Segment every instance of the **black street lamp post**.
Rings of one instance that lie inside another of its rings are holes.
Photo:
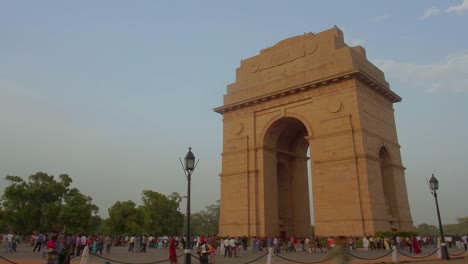
[[[438,219],[440,232],[441,240],[441,258],[447,260],[451,259],[450,258],[448,252],[442,225],[439,208],[437,196],[438,184],[438,180],[434,177],[433,173],[432,176],[430,180],[429,179],[430,188],[435,199],[436,206]]]
[[[193,153],[192,154],[191,149],[189,146],[189,150],[187,154],[184,159],[185,163],[184,162],[183,168],[187,178],[187,201],[186,224],[186,240],[184,252],[185,256],[185,264],[191,264],[191,250],[190,227],[190,214],[191,192],[191,176],[196,166],[195,161],[195,157]]]

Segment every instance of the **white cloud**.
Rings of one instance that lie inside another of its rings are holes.
[[[456,13],[457,15],[461,15],[465,12],[468,11],[468,0],[463,0],[463,2],[457,5],[450,6],[444,10],[444,13],[448,13],[448,14],[452,13]],[[426,9],[423,14],[420,18],[423,20],[428,18],[434,16],[438,15],[442,13],[442,10],[436,7],[431,7],[427,9]]]
[[[427,9],[424,12],[423,16],[421,16],[422,21],[423,20],[429,18],[429,17],[437,15],[441,13],[441,10],[439,8],[435,7],[431,7]]]
[[[426,64],[418,64],[395,61],[384,61],[376,62],[376,65],[386,73],[386,78],[394,78],[404,82],[408,85],[419,89],[423,89],[429,92],[447,91],[458,92],[468,92],[468,50],[465,50],[458,53],[447,56],[444,60],[436,63]]]
[[[464,12],[468,10],[468,0],[464,0],[461,4],[453,6],[449,6],[445,11],[447,13],[451,13],[455,12],[458,15],[462,15],[463,13]]]

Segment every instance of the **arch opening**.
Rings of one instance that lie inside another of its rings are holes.
[[[265,213],[266,216],[272,217],[273,229],[268,233],[278,234],[284,239],[290,236],[294,236],[309,235],[311,231],[311,208],[310,198],[311,172],[309,160],[309,143],[306,137],[308,135],[306,127],[300,120],[290,117],[284,117],[273,123],[268,129],[265,135],[264,142],[265,149],[269,152],[269,155],[265,155],[265,164],[274,164],[273,168],[265,168],[267,177],[266,181],[272,182],[271,186],[273,190],[271,195],[266,195],[272,198],[270,211]]]
[[[379,152],[380,167],[383,189],[384,198],[387,216],[391,230],[398,231],[397,220],[399,217],[398,213],[397,198],[396,190],[395,185],[395,179],[393,170],[392,161],[390,154],[386,148],[382,147]]]

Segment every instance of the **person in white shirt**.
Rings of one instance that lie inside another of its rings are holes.
[[[154,238],[151,234],[148,241],[149,241],[149,247],[152,248],[154,247],[154,240],[153,242]]]
[[[231,254],[230,258],[232,256],[237,257],[237,248],[236,241],[234,237],[232,237],[229,242],[230,246],[230,251],[231,249],[230,256]]]
[[[468,236],[465,234],[462,238],[462,243],[463,241],[465,251],[467,251],[468,240]]]
[[[8,232],[10,233],[6,236],[8,245],[7,244],[8,248],[8,252],[14,252],[13,248],[13,244],[14,234],[13,236],[12,232]]]
[[[220,246],[220,255],[224,255],[225,254],[225,250],[224,241],[221,237]]]
[[[310,254],[311,252],[310,241],[309,237],[306,237],[305,239],[305,243],[306,251]]]
[[[225,250],[224,255],[224,257],[232,257],[231,253],[230,244],[230,240],[228,235],[225,240],[223,242]]]
[[[86,244],[87,238],[85,235],[84,235],[82,235],[80,239],[81,239],[81,246],[83,249]]]
[[[370,242],[369,241],[367,238],[367,237],[364,236],[362,240],[364,249],[366,251],[368,251]]]

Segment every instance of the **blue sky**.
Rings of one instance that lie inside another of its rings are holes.
[[[309,32],[321,32],[336,25],[344,31],[346,44],[365,46],[369,60],[383,70],[392,89],[404,99],[394,105],[399,139],[406,176],[412,215],[415,223],[437,223],[433,199],[427,189],[426,180],[433,172],[440,181],[439,199],[444,223],[454,223],[457,217],[467,216],[468,208],[467,198],[468,174],[467,162],[468,136],[468,0],[432,1],[124,1],[0,1],[0,192],[6,184],[4,175],[27,176],[39,170],[53,174],[68,173],[82,192],[93,197],[103,216],[107,216],[107,208],[118,200],[140,201],[142,189],[150,189],[167,194],[173,192],[186,193],[186,182],[179,160],[191,146],[200,163],[193,177],[193,210],[200,210],[219,199],[219,174],[221,170],[222,132],[222,116],[213,112],[213,108],[222,105],[227,85],[234,82],[236,69],[242,60],[256,55],[263,48],[271,46],[283,39]]]

